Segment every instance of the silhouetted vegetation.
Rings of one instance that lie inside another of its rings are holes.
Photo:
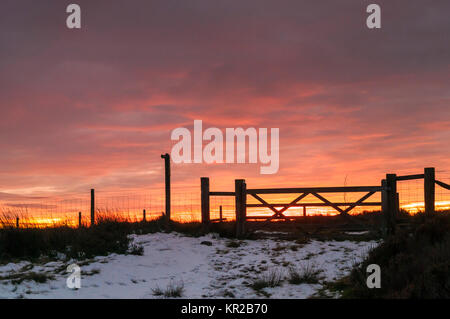
[[[113,252],[120,253],[126,253],[129,245],[128,230],[125,224],[112,221],[103,221],[90,229],[84,227],[77,229],[64,226],[52,228],[22,228],[18,229],[14,228],[4,228],[0,230],[0,261],[15,259],[31,259],[43,257],[55,258],[62,254],[68,258],[82,259],[89,258],[99,255],[106,255]]]
[[[113,217],[98,217],[96,226],[75,228],[63,225],[45,228],[32,227],[26,228],[16,228],[10,225],[4,225],[0,230],[0,262],[25,259],[31,260],[43,257],[50,259],[65,258],[83,259],[106,255],[111,253],[143,255],[143,247],[131,243],[130,234],[143,234],[173,231],[196,237],[204,235],[209,232],[213,232],[225,237],[232,237],[234,233],[234,223],[212,224],[207,228],[198,222],[188,223],[168,222],[162,217],[151,221],[131,222]]]
[[[363,263],[354,269],[350,276],[328,286],[329,290],[339,291],[344,298],[450,298],[450,217],[447,212],[440,212],[428,218],[422,214],[412,217],[410,227],[398,230],[396,234],[388,238],[379,246],[371,251]],[[367,275],[366,270],[369,264],[378,264],[381,268],[381,289],[368,289],[366,283]]]

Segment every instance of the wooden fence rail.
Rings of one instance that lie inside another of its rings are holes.
[[[450,185],[440,181],[436,180],[435,183],[445,189],[450,190]]]

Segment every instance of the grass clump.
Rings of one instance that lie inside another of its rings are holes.
[[[183,295],[184,289],[184,285],[183,281],[176,282],[172,280],[171,280],[165,289],[161,289],[158,285],[157,287],[152,289],[153,295],[156,296],[162,296],[166,298],[173,298],[180,297]]]
[[[226,245],[226,247],[231,248],[239,248],[241,246],[241,242],[233,240],[232,241],[228,241]]]
[[[272,270],[255,279],[250,285],[251,288],[257,291],[261,290],[268,287],[273,288],[281,285],[283,278],[281,271],[277,270]]]
[[[302,266],[301,268],[297,269],[292,267],[289,269],[289,273],[288,282],[291,284],[299,285],[300,284],[315,284],[319,283],[320,277],[319,279],[319,274],[322,272],[313,264],[309,263],[307,264]]]
[[[100,273],[101,271],[100,269],[96,268],[97,269],[93,269],[89,271],[81,271],[81,275],[84,276],[92,276]]]
[[[131,244],[127,252],[129,253],[127,254],[142,256],[144,255],[144,247],[141,245],[135,244]]]

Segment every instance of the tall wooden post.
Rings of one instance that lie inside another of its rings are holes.
[[[82,214],[80,211],[78,214],[78,227],[81,228],[82,226]]]
[[[93,189],[91,189],[91,203],[90,207],[91,219],[91,227],[95,225],[95,190]]]
[[[222,205],[220,205],[219,208],[219,222],[222,223],[223,221],[223,212]]]
[[[147,210],[143,209],[143,221],[146,222],[146,211]]]
[[[386,174],[386,188],[387,192],[386,199],[386,213],[387,229],[389,234],[394,234],[395,230],[396,219],[398,214],[398,207],[397,184],[397,178],[396,174]]]
[[[235,198],[236,220],[236,237],[240,238],[245,232],[246,210],[246,185],[245,180],[235,180]]]
[[[167,152],[166,154],[160,156],[164,159],[165,165],[165,216],[168,223],[170,221],[171,209],[171,197],[170,176],[171,176],[170,169],[170,156]]]
[[[19,217],[16,217],[16,228],[19,228]]]
[[[207,225],[210,223],[210,188],[209,178],[207,177],[201,177],[201,220],[202,224]]]
[[[307,210],[306,206],[303,206],[303,217],[306,217],[307,215]]]
[[[424,191],[425,211],[426,215],[432,215],[435,211],[435,168],[425,168],[424,171]]]

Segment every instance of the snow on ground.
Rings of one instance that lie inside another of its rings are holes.
[[[67,289],[66,280],[70,274],[66,272],[66,267],[75,261],[55,261],[40,265],[34,265],[28,262],[12,263],[0,266],[0,288],[0,298],[161,298],[154,295],[154,289],[158,287],[164,290],[171,283],[176,285],[182,283],[184,287],[182,298],[267,298],[306,298],[314,294],[321,286],[320,284],[306,284],[294,285],[288,283],[289,268],[301,269],[305,267],[314,267],[320,271],[321,280],[331,281],[346,275],[355,263],[359,262],[371,248],[378,244],[374,241],[368,242],[334,241],[323,242],[313,241],[303,245],[292,241],[272,239],[242,240],[239,247],[229,247],[230,240],[211,235],[196,238],[174,233],[157,233],[144,235],[133,235],[134,243],[144,246],[144,255],[112,255],[95,258],[87,262],[76,262],[81,268],[81,289]],[[256,291],[247,285],[256,279],[266,275],[274,270],[283,276],[282,286]],[[17,284],[4,278],[15,274],[28,272],[52,274],[53,279],[41,284],[29,279]]]

